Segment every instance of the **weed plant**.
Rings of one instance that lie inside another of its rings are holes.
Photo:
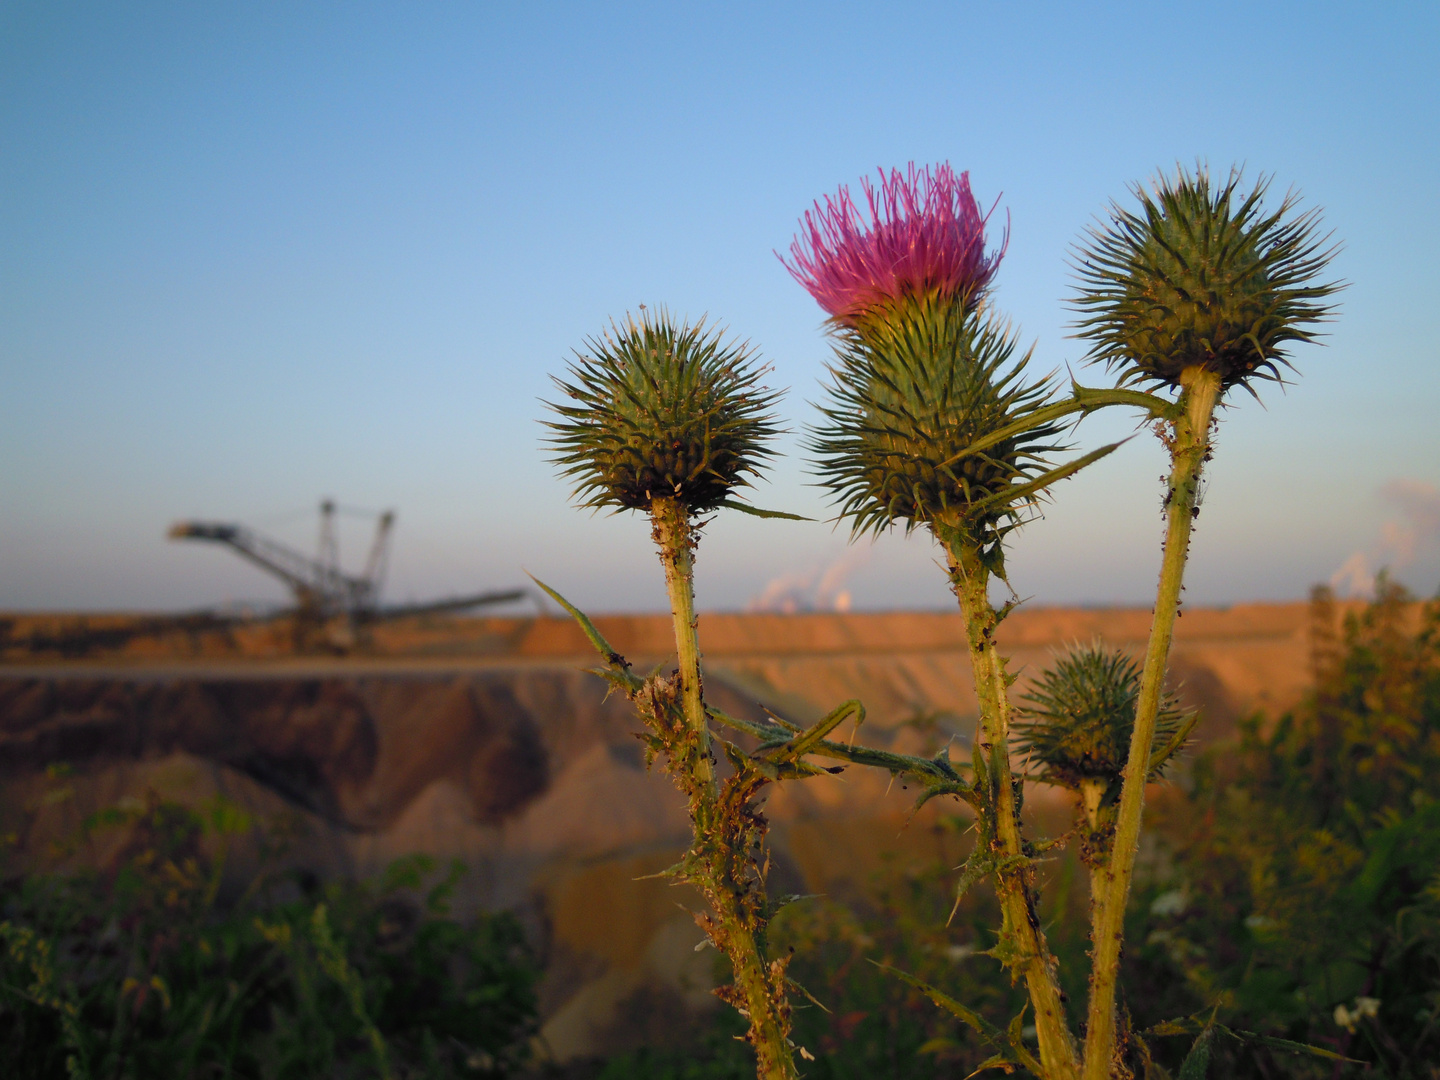
[[[695,885],[708,903],[695,921],[730,964],[732,980],[716,992],[745,1018],[760,1080],[793,1080],[816,1053],[799,1035],[791,954],[775,949],[774,923],[785,903],[767,896],[764,797],[769,786],[857,766],[883,769],[920,787],[919,802],[954,798],[973,814],[976,843],[957,880],[957,906],[974,886],[988,882],[999,908],[985,950],[1024,991],[1023,1006],[1001,1025],[967,1001],[894,964],[884,969],[970,1027],[990,1049],[975,1069],[1025,1070],[1048,1080],[1107,1080],[1131,1076],[1131,1025],[1117,991],[1147,787],[1182,748],[1191,723],[1167,704],[1164,686],[1189,549],[1219,420],[1232,392],[1282,377],[1293,344],[1314,341],[1340,284],[1319,279],[1334,251],[1292,194],[1268,207],[1266,179],[1245,190],[1238,169],[1222,179],[1182,168],[1132,189],[1136,207],[1111,206],[1074,251],[1076,333],[1089,344],[1086,360],[1114,372],[1115,386],[1094,388],[1034,378],[1017,329],[997,311],[992,294],[1007,241],[988,249],[987,221],[965,175],[946,165],[881,172],[878,185],[862,180],[864,209],[845,186],[805,213],[785,266],[826,312],[834,353],[819,420],[804,440],[818,481],[855,538],[895,528],[930,533],[963,616],[979,712],[970,762],[888,755],[856,742],[865,706],[846,701],[806,729],[774,713],[767,722],[740,721],[706,704],[693,579],[701,534],[711,516],[727,508],[779,518],[738,498],[772,454],[774,392],[762,385],[752,349],[660,313],[627,319],[577,352],[549,425],[551,452],[582,506],[648,513],[671,601],[677,664],[640,677],[579,610],[548,589],[579,621],[602,657],[598,672],[635,704],[650,758],[659,759],[687,800],[693,845],[668,876]],[[1072,425],[1100,408],[1138,409],[1170,458],[1161,509],[1166,526],[1152,624],[1141,663],[1101,654],[1074,657],[1015,729],[1014,681],[996,633],[1018,600],[1006,573],[1006,545],[1064,479],[1105,459],[1118,442],[1071,456]],[[1017,735],[1044,767],[1037,778],[1074,789],[1085,824],[1080,848],[1092,882],[1088,957],[1064,958],[1043,921],[1039,866],[1073,837],[1030,837],[1023,819],[1024,778],[1011,761]],[[1193,1016],[1173,1019],[1174,1030],[1194,1036],[1183,1078],[1204,1076],[1218,1024]],[[1087,975],[1083,1011],[1074,1008],[1077,970]],[[849,720],[849,739],[831,738]]]
[[[1158,807],[1153,826],[1172,857],[1169,871],[1146,882],[1131,915],[1135,954],[1126,971],[1132,1010],[1148,1026],[1179,1012],[1211,1007],[1226,1026],[1330,1048],[1359,1064],[1316,1063],[1253,1040],[1217,1039],[1215,1074],[1247,1078],[1361,1076],[1390,1080],[1433,1080],[1440,1075],[1440,604],[1411,604],[1401,589],[1382,580],[1373,604],[1340,620],[1329,592],[1319,589],[1312,603],[1316,690],[1300,708],[1271,724],[1257,716],[1244,721],[1235,740],[1212,748],[1195,762],[1191,785],[1173,790]]]

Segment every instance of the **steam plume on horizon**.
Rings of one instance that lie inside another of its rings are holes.
[[[748,601],[745,609],[750,612],[767,612],[790,613],[816,611],[846,612],[851,609],[853,597],[845,582],[871,559],[872,546],[856,544],[848,547],[838,556],[827,564],[776,576]]]
[[[1433,484],[1413,479],[1397,479],[1386,483],[1380,490],[1381,497],[1398,511],[1398,516],[1391,516],[1380,523],[1379,538],[1367,548],[1355,551],[1331,575],[1329,583],[1340,595],[1367,595],[1373,592],[1376,576],[1381,569],[1402,570],[1425,558],[1440,553],[1440,489]]]

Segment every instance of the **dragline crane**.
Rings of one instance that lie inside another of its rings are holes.
[[[522,599],[528,591],[519,589],[380,608],[379,594],[388,563],[389,545],[396,514],[388,510],[378,515],[374,535],[363,571],[358,575],[347,574],[340,568],[337,533],[335,527],[336,503],[327,499],[320,504],[321,522],[318,558],[310,558],[241,524],[197,521],[178,522],[169,529],[169,538],[203,540],[226,545],[242,557],[283,581],[295,597],[297,640],[308,637],[311,630],[342,617],[351,632],[374,620],[413,614],[461,610]]]
[[[320,558],[313,559],[239,524],[191,521],[174,524],[169,531],[169,538],[205,540],[225,544],[246,559],[282,580],[291,589],[300,611],[321,620],[343,615],[361,621],[375,612],[395,515],[392,510],[380,514],[365,571],[356,577],[340,570],[334,522],[336,504],[328,499],[321,504]]]

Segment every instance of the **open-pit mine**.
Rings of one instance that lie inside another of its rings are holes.
[[[548,965],[543,992],[544,1034],[557,1058],[602,1052],[640,1036],[628,1003],[645,998],[652,1024],[712,1002],[714,952],[695,950],[701,936],[684,908],[697,905],[688,891],[645,876],[672,864],[689,835],[681,803],[665,776],[645,770],[629,705],[584,670],[596,660],[578,627],[560,618],[470,618],[431,614],[376,625],[362,653],[295,655],[285,626],[176,624],[156,633],[128,634],[135,617],[13,615],[0,621],[0,833],[59,836],[97,808],[146,793],[198,803],[221,794],[264,820],[287,819],[299,826],[288,860],[322,874],[368,875],[402,854],[421,851],[468,864],[463,903],[516,909],[529,925]],[[928,754],[953,741],[952,758],[966,757],[975,704],[958,614],[702,615],[700,626],[712,703],[734,714],[773,712],[803,722],[852,697],[867,705],[864,738],[875,745]],[[957,810],[932,804],[911,821],[912,796],[882,775],[851,769],[840,775],[779,786],[768,798],[776,892],[844,894],[862,889],[881,850],[928,858],[945,852],[937,817]],[[1171,674],[1189,704],[1204,710],[1198,737],[1214,740],[1250,710],[1275,716],[1301,699],[1310,678],[1307,607],[1290,604],[1188,609],[1178,627]],[[1098,639],[1139,653],[1151,620],[1144,610],[1019,610],[1003,624],[1001,639],[1023,681],[1068,644]],[[597,617],[601,632],[641,669],[667,662],[673,649],[668,616]],[[76,796],[60,803],[44,797],[57,763],[69,768]],[[1037,790],[1026,809],[1055,811],[1054,797]],[[244,857],[231,862],[232,887],[247,873]]]

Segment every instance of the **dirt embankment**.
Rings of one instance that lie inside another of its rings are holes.
[[[35,849],[97,808],[148,791],[196,802],[221,794],[263,817],[291,815],[305,826],[291,858],[321,873],[369,874],[400,855],[417,850],[468,862],[467,902],[524,911],[548,953],[545,1035],[561,1058],[606,1050],[638,1035],[656,1038],[684,1012],[709,1003],[712,955],[693,951],[701,936],[678,903],[696,906],[685,890],[641,878],[672,863],[687,841],[682,803],[663,774],[645,772],[629,706],[581,669],[595,660],[575,625],[558,619],[442,619],[389,628],[363,657],[289,657],[227,649],[127,645],[90,659],[10,662],[0,674],[0,832],[17,832]],[[944,614],[702,616],[710,699],[728,712],[755,715],[764,706],[803,721],[856,696],[870,709],[861,737],[881,746],[928,754],[952,739],[961,758],[973,719],[974,697],[959,618]],[[924,858],[954,858],[934,806],[906,828],[911,796],[881,776],[850,772],[777,788],[767,799],[775,853],[772,885],[781,893],[861,890],[880,852],[900,848]],[[1276,713],[1300,699],[1308,679],[1307,611],[1302,604],[1189,611],[1179,625],[1172,671],[1213,736],[1251,708]],[[1044,666],[1057,648],[1096,637],[1139,652],[1149,625],[1147,611],[1039,611],[1015,613],[1003,626],[1002,642],[1023,674]],[[595,620],[615,647],[641,665],[664,662],[672,647],[668,618],[618,615]],[[45,806],[46,766],[63,762],[75,769],[74,799]],[[654,1031],[635,1025],[641,1000]]]

